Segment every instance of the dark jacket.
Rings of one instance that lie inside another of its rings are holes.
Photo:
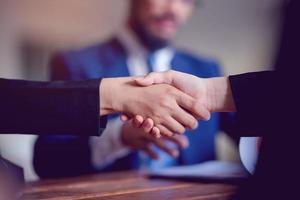
[[[99,80],[85,81],[80,82],[76,81],[65,82],[61,81],[51,82],[37,82],[17,80],[12,80],[0,79],[0,90],[1,94],[0,103],[0,133],[36,134],[40,135],[48,133],[82,135],[88,134],[98,136],[105,126],[105,117],[100,120],[99,97]]]
[[[296,199],[299,194],[298,182],[300,177],[299,138],[300,132],[299,128],[300,94],[300,88],[299,73],[300,65],[299,58],[300,32],[298,27],[300,16],[300,1],[296,0],[294,1],[289,1],[283,29],[281,46],[278,55],[276,66],[276,71],[245,74],[230,77],[230,81],[233,94],[237,109],[237,120],[242,133],[245,135],[252,135],[263,136],[263,141],[255,174],[239,191],[235,199],[251,200],[256,199]]]

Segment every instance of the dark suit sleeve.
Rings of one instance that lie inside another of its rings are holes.
[[[81,136],[48,135],[44,135],[39,137],[35,143],[33,163],[36,172],[40,178],[49,178],[70,177],[95,172],[94,168],[91,164],[91,152],[89,144],[89,137]],[[51,80],[80,80],[80,73],[78,73],[79,67],[78,61],[73,61],[78,57],[73,55],[70,57],[62,53],[53,56],[53,57],[50,61],[50,66]],[[84,132],[88,135],[90,130],[85,128]],[[56,135],[56,132],[52,133]],[[69,134],[66,131],[65,134]]]
[[[0,79],[0,90],[1,94],[0,103],[0,129],[1,133],[9,133],[40,134],[49,134],[47,133],[83,135],[88,134],[98,136],[105,127],[105,117],[100,120],[99,113],[99,88],[100,80],[64,82],[65,81],[47,82],[37,82],[18,80],[10,80]]]
[[[284,113],[282,109],[284,102],[282,96],[285,96],[278,85],[277,74],[275,71],[262,72],[248,73],[239,75],[231,76],[229,78],[233,95],[237,110],[237,118],[238,132],[239,136],[264,136],[265,133],[270,132],[270,129],[278,127],[278,119],[280,119],[280,114]]]

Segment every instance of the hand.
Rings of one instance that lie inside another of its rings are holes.
[[[149,119],[148,119],[141,125],[144,127],[138,126],[138,128],[136,122],[128,122],[123,125],[121,137],[124,144],[132,148],[144,151],[147,154],[153,159],[159,159],[159,157],[152,147],[153,147],[154,144],[156,146],[168,154],[173,157],[177,157],[179,154],[179,152],[177,148],[174,149],[169,147],[166,142],[169,141],[175,144],[179,147],[182,148],[186,148],[188,145],[188,139],[183,135],[176,135],[172,137],[155,138],[148,134],[148,133],[151,129],[153,125],[153,121]]]
[[[136,83],[142,86],[147,86],[155,84],[169,84],[177,88],[187,94],[193,97],[197,100],[197,105],[202,105],[211,112],[232,112],[236,110],[229,81],[226,77],[213,78],[209,78],[205,79],[201,78],[188,74],[171,70],[166,72],[153,72],[143,77],[136,79]],[[203,119],[207,116],[202,116]]]
[[[168,136],[172,136],[175,132],[181,134],[185,132],[185,127],[193,129],[197,127],[197,121],[193,115],[189,114],[186,110],[193,110],[195,115],[209,117],[209,113],[202,105],[196,106],[196,100],[190,96],[171,86],[166,84],[154,85],[147,87],[138,87],[133,78],[109,78],[107,79],[103,79],[100,88],[100,115],[108,114],[116,112],[126,113],[128,116],[132,117],[138,115],[142,115],[143,119],[150,118],[154,121],[155,126],[159,129],[161,134]]]

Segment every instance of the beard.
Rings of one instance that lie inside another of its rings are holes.
[[[169,40],[160,38],[155,36],[148,31],[145,26],[140,23],[136,21],[131,21],[130,26],[132,29],[136,34],[141,43],[147,47],[150,51],[155,51],[159,49],[163,48],[170,45],[170,41]]]

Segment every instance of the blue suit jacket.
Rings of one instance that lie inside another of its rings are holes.
[[[76,51],[65,52],[58,54],[52,59],[51,66],[51,78],[54,80],[80,80],[103,77],[114,77],[129,76],[129,73],[126,61],[127,57],[126,52],[120,43],[117,39],[113,39],[105,43]],[[37,141],[35,147],[34,164],[36,171],[40,177],[51,177],[72,176],[95,172],[97,171],[91,164],[91,159],[88,138],[81,137],[59,136],[41,136]],[[214,113],[210,121],[201,123],[198,129],[187,133],[190,143],[189,148],[182,150],[177,162],[180,165],[199,163],[205,161],[215,159],[215,137],[217,132],[221,129],[227,131],[231,131],[232,119],[229,115]],[[219,76],[221,75],[219,67],[214,61],[194,56],[183,51],[176,50],[171,65],[173,70],[181,71],[187,73],[206,78]],[[118,160],[103,170],[105,171],[135,169],[139,167],[140,162],[136,152]]]

